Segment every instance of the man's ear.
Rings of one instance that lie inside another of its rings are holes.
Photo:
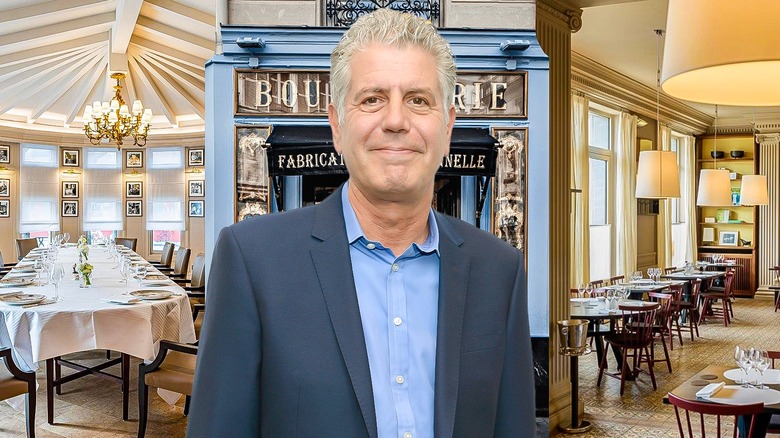
[[[456,111],[454,105],[450,107],[448,112],[449,117],[447,129],[447,148],[444,155],[449,154],[449,148],[451,143],[451,139],[456,115]]]
[[[340,145],[340,128],[338,119],[338,115],[335,107],[333,103],[328,104],[328,119],[332,132],[333,137],[334,147],[338,154],[343,152]]]

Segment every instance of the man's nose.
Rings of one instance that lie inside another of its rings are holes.
[[[409,109],[404,104],[403,99],[391,99],[387,106],[385,108],[385,112],[382,123],[383,129],[394,132],[399,132],[408,131],[410,119]]]

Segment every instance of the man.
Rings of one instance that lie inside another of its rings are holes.
[[[517,250],[471,225],[430,210],[435,174],[448,149],[454,121],[455,65],[448,46],[429,23],[409,15],[382,9],[358,20],[331,54],[333,99],[328,112],[336,150],[342,154],[350,175],[347,184],[317,206],[264,216],[224,228],[217,242],[209,282],[209,296],[198,358],[188,433],[191,437],[512,437],[533,437],[535,428],[533,375],[522,259]]]

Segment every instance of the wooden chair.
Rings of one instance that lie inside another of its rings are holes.
[[[175,244],[171,242],[165,242],[161,252],[160,261],[158,262],[150,262],[153,267],[158,268],[172,269],[173,256],[175,247]]]
[[[596,280],[592,281],[589,283],[592,288],[594,289],[603,287],[606,280],[602,279],[600,280]]]
[[[664,269],[664,274],[668,274],[666,275],[676,272],[680,271],[682,270],[676,267],[667,267],[665,268]]]
[[[205,256],[203,253],[199,253],[195,258],[192,266],[191,279],[179,278],[172,279],[185,290],[190,298],[205,298]]]
[[[608,281],[608,285],[616,285],[622,282],[623,282],[624,278],[625,278],[624,275],[620,275],[618,276],[614,276],[609,278]]]
[[[672,310],[672,304],[675,298],[673,294],[657,292],[648,292],[649,301],[657,302],[660,306],[656,314],[656,318],[653,324],[652,329],[653,339],[659,338],[663,347],[664,359],[655,359],[654,342],[650,343],[650,357],[648,360],[654,363],[659,362],[666,362],[669,373],[673,372],[666,342],[666,337],[671,335],[669,328],[671,324]]]
[[[32,250],[39,246],[38,239],[33,237],[31,238],[16,238],[16,244],[18,256],[18,260],[20,260],[28,254]]]
[[[681,437],[699,437],[706,438],[704,415],[715,415],[717,418],[717,436],[721,437],[721,416],[734,417],[734,429],[733,436],[737,437],[737,420],[739,416],[750,416],[751,420],[751,425],[747,437],[741,438],[752,438],[754,431],[756,415],[764,411],[764,407],[763,403],[752,404],[748,405],[731,405],[694,401],[680,398],[669,392],[668,397],[669,402],[674,406],[679,431]],[[699,414],[700,427],[695,436],[691,422],[691,413]],[[680,410],[684,411],[686,428],[684,429],[680,414]]]
[[[132,251],[136,251],[137,243],[137,238],[119,237],[115,238],[115,244],[118,245],[122,245],[132,250]]]
[[[769,425],[768,426],[767,433],[780,434],[780,414],[773,414],[770,419]],[[780,351],[767,351],[769,357],[772,361],[772,368],[777,369],[775,364],[775,360],[780,360]]]
[[[723,319],[724,326],[728,326],[730,322],[730,313],[734,313],[729,311],[731,295],[733,284],[734,270],[728,269],[725,275],[724,285],[723,289],[712,287],[705,291],[700,293],[703,300],[698,323],[700,325],[708,318],[716,318]],[[716,309],[713,305],[720,302],[722,308]],[[708,315],[708,310],[711,310],[712,313]]]
[[[691,283],[691,293],[688,301],[683,301],[682,298],[678,301],[674,303],[678,314],[672,321],[677,327],[677,331],[680,338],[680,344],[682,345],[681,331],[690,332],[692,342],[694,339],[694,330],[697,337],[699,336],[698,325],[699,311],[698,304],[702,281],[701,279],[697,279]],[[686,312],[686,328],[679,325],[683,310]]]
[[[653,341],[652,326],[661,303],[656,303],[652,305],[633,306],[622,304],[618,307],[622,313],[623,324],[613,333],[605,336],[606,344],[622,351],[622,362],[619,374],[606,372],[607,364],[607,354],[603,354],[599,369],[597,386],[600,386],[604,374],[621,380],[620,394],[623,395],[625,386],[626,376],[630,373],[636,377],[640,372],[645,371],[639,368],[642,362],[647,362],[649,373],[654,390],[657,387],[649,348]],[[633,367],[629,370],[628,361],[629,356],[633,361]]]
[[[191,253],[191,249],[181,246],[176,252],[176,256],[173,269],[157,268],[160,272],[172,278],[185,278],[187,274],[189,266],[189,261]]]
[[[193,305],[193,319],[196,336],[196,339],[199,339],[202,326],[205,315],[205,304],[198,303]]]
[[[186,395],[184,415],[188,415],[194,377],[198,346],[179,343],[161,339],[159,352],[153,361],[148,364],[140,363],[139,368],[139,375],[138,379],[139,415],[138,438],[144,438],[146,430],[148,409],[148,399],[149,387],[161,388]]]
[[[20,395],[25,395],[25,408],[27,437],[33,438],[35,434],[34,428],[35,424],[36,392],[36,381],[34,372],[26,372],[19,369],[13,361],[10,348],[0,349],[0,357],[6,366],[0,366],[0,400],[5,400]]]

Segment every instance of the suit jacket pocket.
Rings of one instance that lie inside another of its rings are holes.
[[[493,333],[484,335],[465,337],[463,339],[461,353],[475,352],[497,348],[503,345],[504,333]]]

